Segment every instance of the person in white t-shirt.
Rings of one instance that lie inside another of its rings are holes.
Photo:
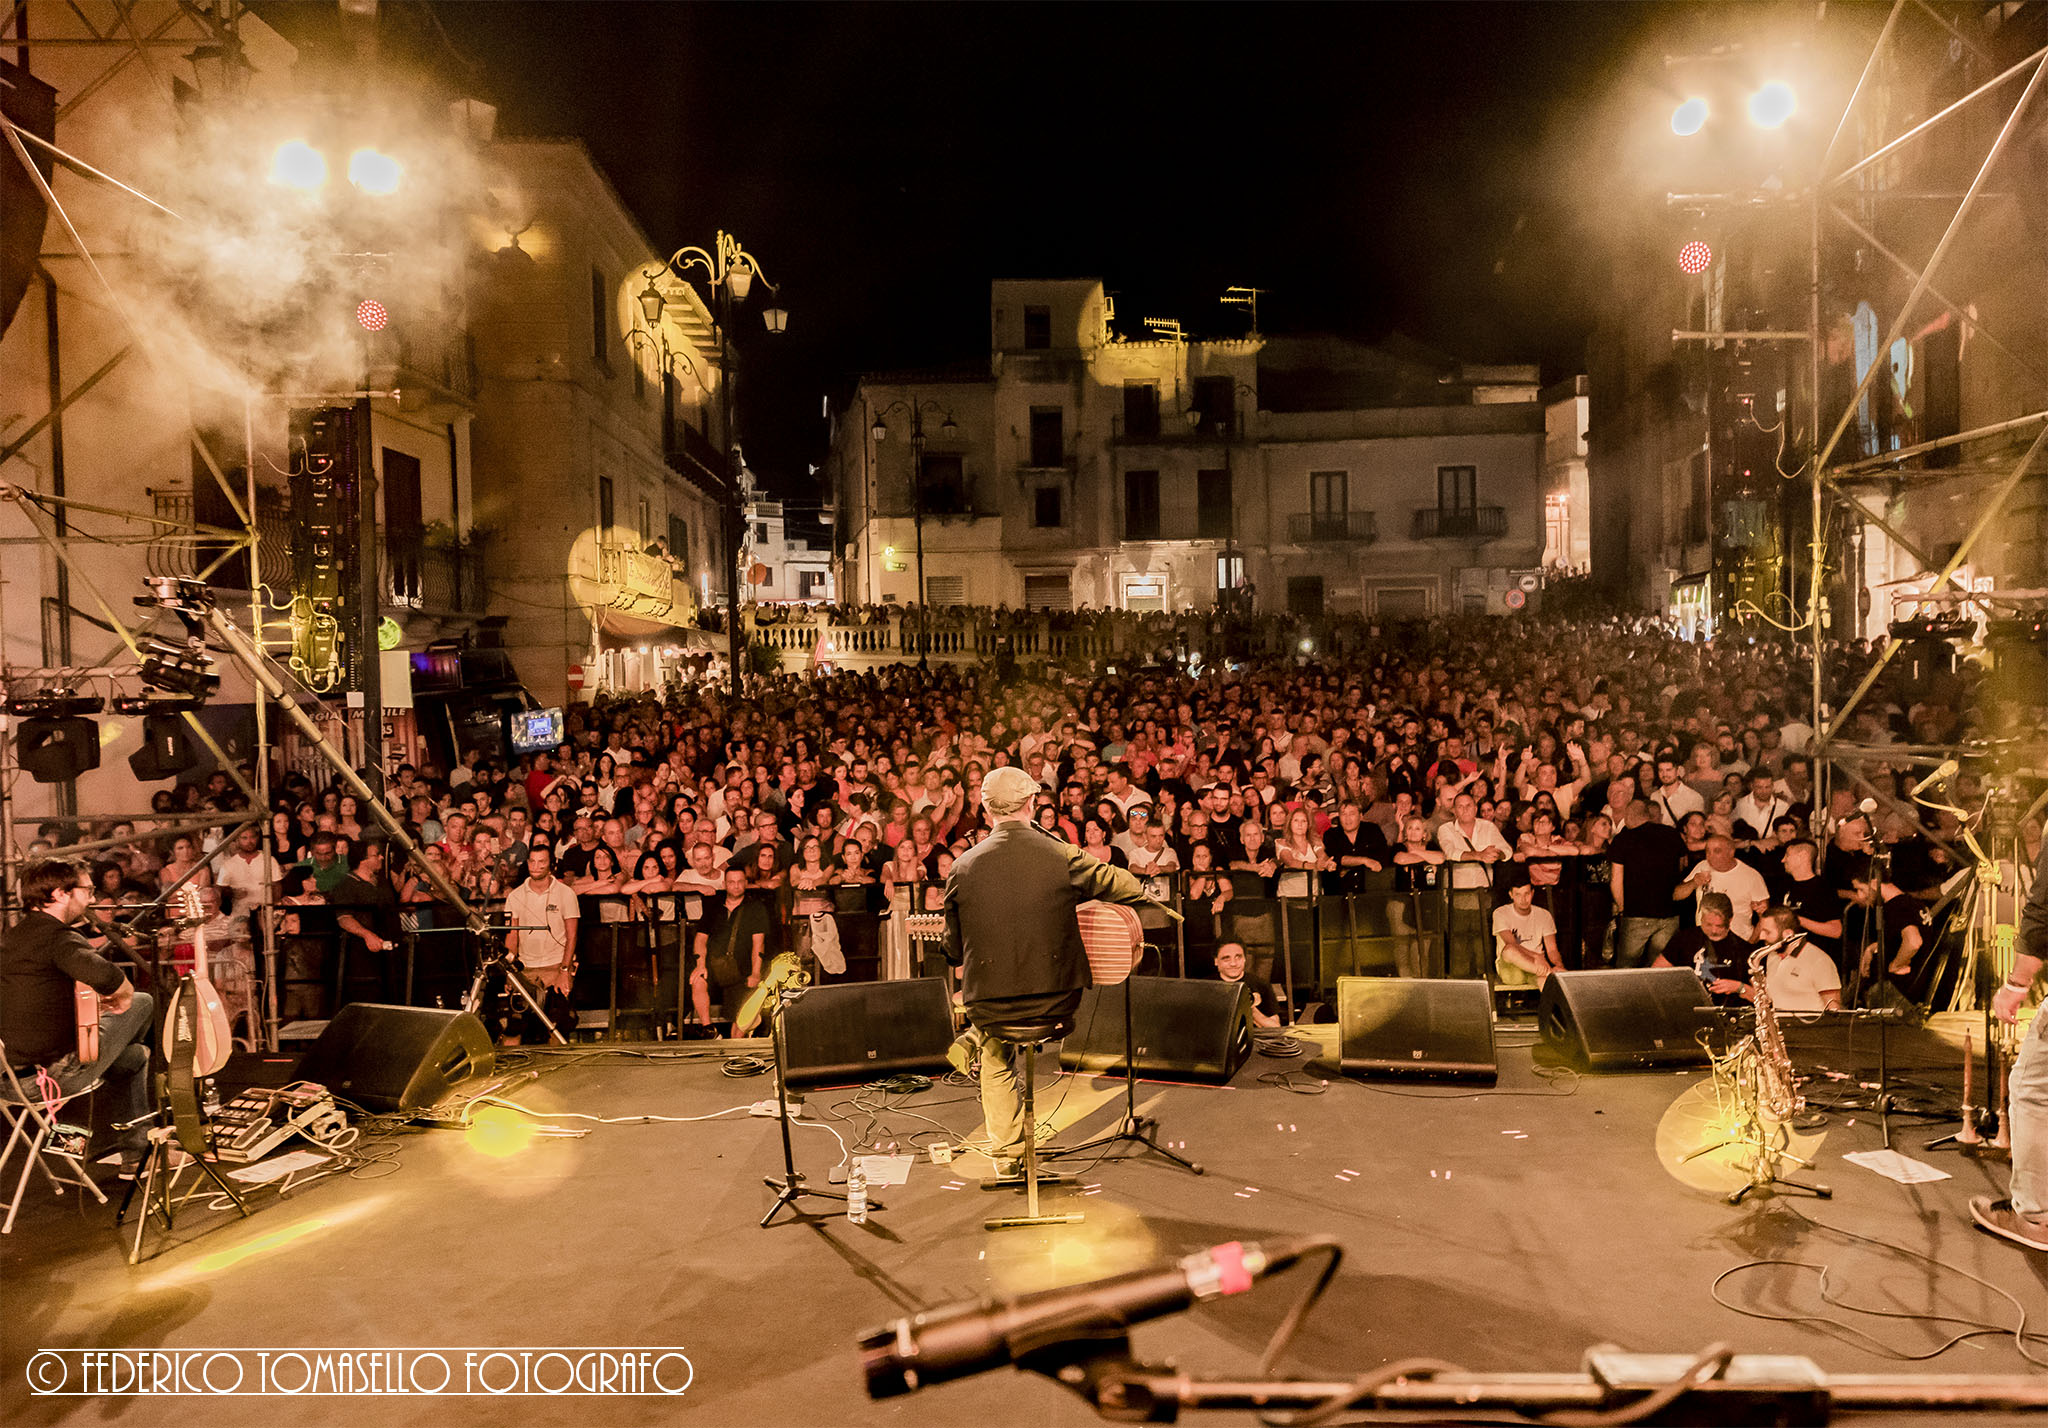
[[[1840,1008],[1840,973],[1834,959],[1804,939],[1789,946],[1766,951],[1763,969],[1764,988],[1775,1010],[1787,1013],[1811,1013]],[[1780,943],[1797,931],[1798,914],[1795,908],[1773,907],[1759,921],[1759,938],[1766,943]]]
[[[512,930],[507,933],[507,947],[537,984],[567,994],[573,982],[579,905],[576,894],[552,875],[552,855],[546,848],[536,848],[529,853],[527,879],[506,895],[505,912]]]
[[[266,886],[273,886],[282,879],[283,873],[277,861],[261,851],[261,834],[255,825],[247,825],[237,831],[232,848],[220,854],[215,862],[214,883],[224,891],[232,893],[232,912],[240,918],[260,905]]]
[[[1557,928],[1550,912],[1534,904],[1534,886],[1525,880],[1515,884],[1510,891],[1510,902],[1493,910],[1492,927],[1496,942],[1496,967],[1502,986],[1541,986],[1551,973],[1563,969],[1557,953]]]
[[[1753,867],[1738,859],[1732,838],[1718,833],[1707,840],[1705,859],[1674,892],[1674,901],[1692,897],[1696,899],[1708,892],[1718,892],[1728,896],[1732,905],[1731,930],[1735,936],[1749,941],[1756,926],[1756,920],[1769,906],[1769,889],[1761,874]]]

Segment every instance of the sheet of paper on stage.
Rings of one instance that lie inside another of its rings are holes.
[[[1895,1150],[1880,1149],[1844,1154],[1844,1159],[1903,1184],[1917,1184],[1949,1179],[1951,1175],[1931,1165],[1907,1157]]]
[[[906,1184],[915,1157],[900,1155],[870,1155],[856,1158],[868,1183],[872,1186],[891,1186]]]
[[[263,1184],[296,1172],[312,1168],[324,1163],[329,1158],[325,1153],[301,1150],[266,1159],[256,1164],[228,1171],[229,1178],[248,1184]]]

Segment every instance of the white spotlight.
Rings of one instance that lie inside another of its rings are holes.
[[[349,164],[349,180],[358,189],[373,195],[389,195],[397,190],[403,174],[402,165],[395,159],[376,150],[366,148],[355,151],[351,156]]]
[[[270,176],[273,182],[308,192],[319,189],[327,180],[327,164],[323,154],[302,139],[283,143],[276,151]]]
[[[1706,99],[1695,97],[1686,100],[1674,110],[1671,120],[1671,127],[1675,135],[1687,137],[1697,134],[1705,125],[1709,117],[1709,107]]]
[[[1791,87],[1783,82],[1774,81],[1764,85],[1749,98],[1747,106],[1749,118],[1758,128],[1773,129],[1780,127],[1796,113],[1796,97]]]

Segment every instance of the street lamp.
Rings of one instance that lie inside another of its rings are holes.
[[[760,264],[732,235],[719,231],[712,250],[693,245],[679,248],[653,273],[638,300],[651,326],[659,317],[664,299],[656,284],[661,272],[671,272],[687,282],[690,269],[699,268],[714,297],[714,318],[719,344],[721,435],[723,443],[724,519],[729,586],[728,619],[728,649],[731,695],[736,701],[742,694],[741,645],[739,628],[741,520],[743,483],[735,431],[735,370],[730,325],[733,303],[745,301],[757,276],[770,293],[777,291],[761,272]],[[786,330],[787,312],[773,304],[763,311],[764,326],[773,335]]]
[[[870,434],[878,444],[887,437],[886,417],[893,412],[905,411],[909,414],[912,449],[911,487],[916,548],[916,573],[918,620],[918,661],[920,670],[928,670],[928,619],[924,569],[922,486],[922,464],[925,440],[922,418],[926,410],[942,414],[941,434],[950,439],[959,428],[938,401],[921,401],[913,396],[896,400],[876,411]]]

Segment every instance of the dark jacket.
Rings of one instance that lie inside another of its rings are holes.
[[[2048,961],[2048,847],[2044,847],[2042,855],[2034,876],[2029,897],[2022,910],[2018,928],[2017,949],[2019,953]]]
[[[964,965],[964,996],[968,1004],[1073,991],[1093,985],[1074,910],[1083,902],[1096,900],[1137,905],[1146,901],[1138,879],[1030,825],[1012,821],[999,824],[994,833],[959,858],[949,876],[944,893],[945,953],[950,962]]]

